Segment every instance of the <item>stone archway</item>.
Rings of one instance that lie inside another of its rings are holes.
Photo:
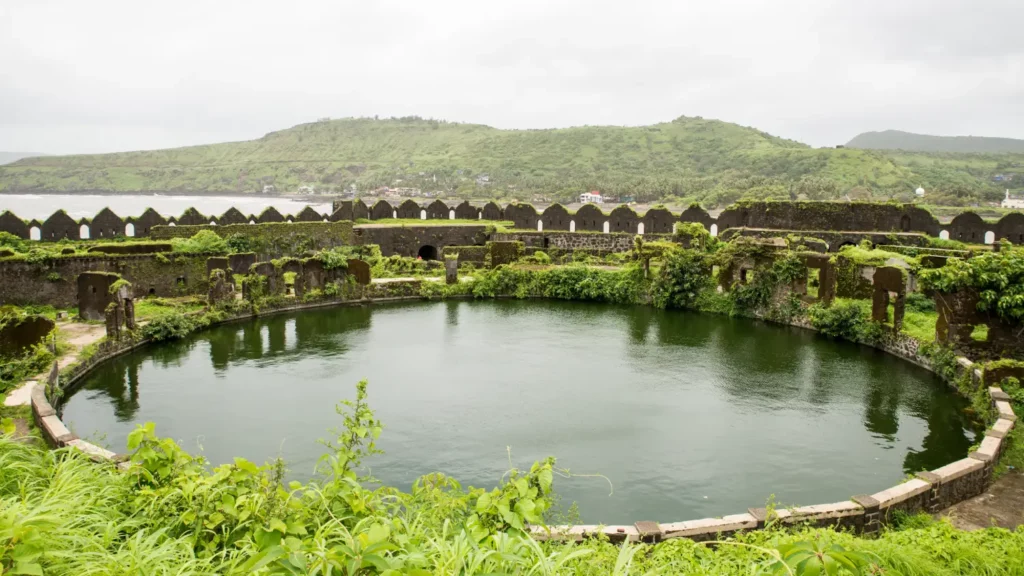
[[[438,260],[438,251],[436,247],[432,245],[424,245],[419,248],[417,255],[419,258],[425,261],[430,260]]]

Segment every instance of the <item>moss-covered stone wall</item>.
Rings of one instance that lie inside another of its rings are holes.
[[[358,225],[353,229],[353,243],[361,245],[374,244],[380,246],[382,256],[397,255],[416,258],[424,247],[433,247],[433,258],[438,258],[446,246],[483,246],[489,236],[488,226],[460,225],[442,226],[438,225],[410,226]]]
[[[261,260],[266,260],[298,255],[323,249],[353,244],[353,222],[340,221],[338,222],[290,222],[255,224],[238,224],[218,226],[203,225],[189,226],[155,226],[150,235],[154,239],[189,238],[201,230],[210,230],[225,238],[237,238],[244,242],[246,251],[255,252]]]
[[[169,296],[206,293],[207,287],[206,259],[211,255],[145,254],[141,255],[103,255],[89,256],[73,255],[51,258],[44,262],[33,263],[22,260],[0,260],[0,305],[13,304],[17,305],[36,304],[68,307],[77,306],[77,280],[80,273],[92,271],[115,273],[132,283],[135,298],[148,295]]]

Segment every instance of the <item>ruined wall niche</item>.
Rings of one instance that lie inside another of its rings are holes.
[[[576,211],[575,218],[577,231],[584,231],[599,232],[603,231],[604,223],[607,219],[607,215],[599,208],[595,205],[589,203],[582,206]]]
[[[222,302],[229,301],[234,299],[233,284],[228,281],[226,270],[217,268],[211,271],[209,277],[208,304],[214,306]]]
[[[696,204],[692,204],[682,212],[678,220],[683,223],[690,222],[694,222],[702,224],[706,229],[710,230],[710,228],[714,222],[714,219],[710,216],[708,212]]]
[[[77,298],[79,317],[85,320],[98,321],[106,319],[106,311],[109,304],[114,301],[114,297],[110,292],[110,287],[121,278],[118,274],[106,272],[90,272],[79,273],[77,280]]]

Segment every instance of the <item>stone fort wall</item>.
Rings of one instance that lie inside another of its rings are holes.
[[[423,206],[410,199],[395,205],[382,199],[369,207],[360,200],[334,202],[332,214],[318,213],[309,206],[295,215],[283,215],[272,207],[257,215],[245,215],[233,208],[219,216],[205,215],[191,207],[178,217],[165,217],[148,208],[141,216],[122,218],[106,208],[92,218],[75,220],[60,209],[44,221],[24,220],[9,212],[0,213],[0,230],[22,238],[49,241],[64,239],[94,239],[124,236],[168,238],[167,232],[153,234],[156,228],[162,226],[203,226],[210,227],[245,224],[335,222],[365,219],[383,222],[393,218],[435,220],[501,220],[513,222],[515,228],[527,230],[659,234],[671,233],[677,223],[696,222],[717,233],[734,228],[767,229],[785,231],[871,232],[914,234],[978,243],[989,243],[1002,239],[1024,244],[1024,213],[1011,213],[994,222],[987,222],[974,212],[964,212],[945,225],[924,209],[911,204],[852,202],[741,202],[729,207],[715,218],[698,206],[692,206],[677,214],[658,206],[640,214],[628,206],[620,205],[606,212],[599,206],[588,203],[573,213],[557,203],[539,211],[530,204],[514,203],[503,206],[493,202],[478,207],[466,201],[450,206],[439,199]]]

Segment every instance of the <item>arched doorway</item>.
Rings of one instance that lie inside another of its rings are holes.
[[[90,230],[88,225],[82,224],[79,230],[79,239],[90,239]]]
[[[645,226],[643,222],[639,222],[641,223],[638,223],[638,227],[637,234],[642,235],[645,233]]]
[[[542,220],[538,220],[537,225],[537,231],[543,231],[543,222]]]
[[[430,245],[423,245],[418,251],[418,257],[424,261],[429,260],[437,260],[438,254],[437,247]]]
[[[941,230],[939,234],[939,238],[943,240],[949,240],[949,232],[946,230]]]
[[[41,240],[41,229],[36,226],[31,226],[29,232],[30,241],[31,240],[37,241]]]
[[[128,237],[134,237],[135,235],[135,228],[133,223],[130,222],[126,224],[125,229],[125,235]]]
[[[603,233],[610,233],[610,223],[606,220],[603,224]]]
[[[716,223],[712,223],[710,227],[710,236],[715,237],[719,236],[718,235],[718,227]]]
[[[995,242],[995,233],[992,231],[987,231],[984,236],[984,243],[987,244],[994,244]]]
[[[570,226],[569,230],[570,232],[574,232],[576,231],[576,227],[574,219],[570,221]]]

